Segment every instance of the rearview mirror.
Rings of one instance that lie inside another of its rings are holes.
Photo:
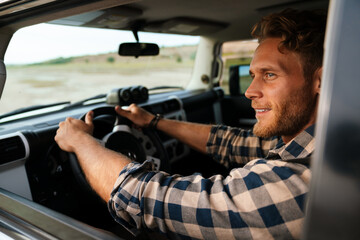
[[[120,56],[132,56],[136,57],[141,56],[155,56],[159,54],[159,48],[157,44],[149,43],[121,43],[119,47],[119,52],[118,52]]]

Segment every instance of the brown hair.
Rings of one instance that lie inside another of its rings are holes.
[[[251,33],[253,37],[257,38],[260,43],[267,38],[283,38],[278,48],[280,52],[284,48],[290,51],[294,51],[300,56],[302,63],[304,76],[306,80],[311,81],[314,75],[314,73],[318,68],[322,66],[323,51],[323,47],[326,24],[326,14],[322,11],[301,11],[290,9],[286,9],[279,13],[271,14],[262,18],[253,28]]]

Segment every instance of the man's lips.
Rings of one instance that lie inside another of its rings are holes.
[[[258,113],[265,113],[271,110],[270,108],[254,108],[255,112]]]
[[[254,109],[256,113],[256,118],[263,116],[264,116],[271,111],[271,108],[254,108]]]
[[[258,103],[253,101],[252,103],[252,107],[255,111],[256,115],[256,117],[264,116],[265,115],[272,110],[271,105],[266,103],[262,104]]]

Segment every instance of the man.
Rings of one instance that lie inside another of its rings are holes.
[[[55,139],[63,150],[76,153],[87,179],[96,192],[108,203],[110,212],[115,219],[126,227],[146,228],[163,232],[170,238],[221,239],[246,238],[282,238],[287,239],[300,237],[304,212],[304,197],[307,192],[311,174],[308,165],[299,163],[298,159],[310,156],[314,149],[314,127],[321,80],[323,45],[326,15],[315,13],[286,10],[278,14],[273,14],[263,18],[254,28],[252,33],[260,42],[250,66],[250,73],[253,80],[245,95],[252,100],[252,106],[256,112],[257,122],[252,132],[224,126],[213,126],[189,123],[165,119],[157,119],[151,114],[133,104],[126,110],[116,107],[118,114],[128,118],[141,128],[154,124],[157,129],[177,138],[198,150],[212,156],[226,166],[234,166],[238,164],[247,164],[242,168],[234,168],[225,179],[219,175],[204,179],[201,175],[181,176],[152,171],[151,163],[147,162],[142,164],[134,163],[123,155],[104,148],[91,136],[93,130],[92,111],[87,114],[85,122],[70,118],[61,123]]]

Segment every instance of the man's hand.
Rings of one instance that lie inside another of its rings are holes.
[[[77,119],[69,118],[59,124],[59,128],[55,137],[55,140],[63,151],[74,152],[77,156],[80,165],[88,181],[92,187],[104,201],[108,201],[114,184],[120,172],[125,166],[132,161],[121,154],[103,147],[92,135],[94,127],[93,124],[93,112],[91,111],[85,116],[85,122]]]
[[[133,123],[139,127],[147,127],[151,121],[154,117],[154,115],[139,107],[135,104],[131,104],[126,110],[122,109],[120,106],[116,106],[115,110],[120,116],[125,117],[132,121]]]
[[[77,144],[82,144],[83,137],[92,136],[94,127],[92,122],[93,118],[93,112],[91,111],[86,114],[85,121],[80,120],[72,118],[68,118],[63,122],[59,123],[59,128],[55,137],[55,140],[61,149],[68,152],[75,152]]]

